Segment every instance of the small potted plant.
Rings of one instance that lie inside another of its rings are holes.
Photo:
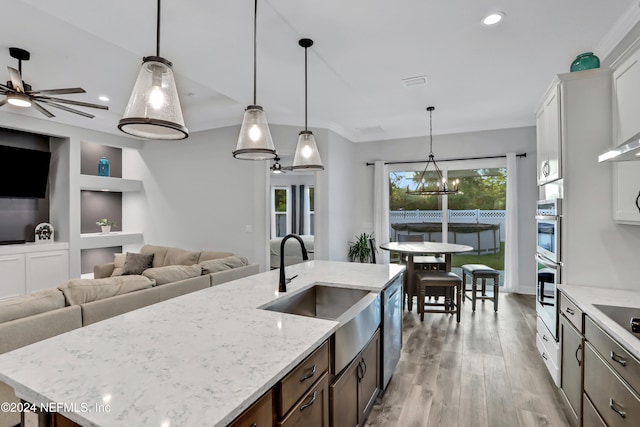
[[[356,235],[356,241],[352,242],[349,242],[349,249],[348,256],[351,262],[356,261],[363,263],[369,262],[371,258],[371,249],[369,241],[373,236],[373,234],[361,233],[360,235]]]
[[[114,221],[106,219],[108,218],[104,218],[100,220],[95,223],[100,226],[101,226],[102,232],[103,233],[110,233],[112,225],[114,227],[118,224]]]

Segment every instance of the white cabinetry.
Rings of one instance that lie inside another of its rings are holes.
[[[562,178],[562,153],[561,146],[562,142],[561,125],[561,101],[560,80],[556,79],[547,93],[543,102],[536,114],[537,134],[537,175],[538,185],[542,185]]]
[[[640,48],[633,53],[624,57],[620,63],[614,64],[615,70],[613,74],[613,129],[614,147],[627,142],[631,139],[640,137]],[[616,162],[613,166],[613,219],[618,223],[640,225],[640,209],[636,203],[640,204],[640,162],[636,161]]]
[[[0,299],[21,295],[25,293],[25,259],[23,254],[8,254],[6,255],[0,255]]]
[[[0,247],[0,299],[31,293],[42,289],[55,287],[69,279],[69,243],[57,242],[56,243],[40,244],[30,243],[19,245],[9,245]]]
[[[613,79],[614,89],[613,113],[614,121],[614,142],[613,147],[619,145],[640,134],[640,103],[640,48],[614,67]]]
[[[53,251],[29,253],[25,254],[26,280],[26,293],[28,294],[39,290],[58,286],[69,279],[69,255],[68,250]]]

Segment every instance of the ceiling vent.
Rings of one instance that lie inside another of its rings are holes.
[[[427,85],[428,81],[426,76],[415,76],[417,77],[412,77],[404,79],[402,79],[402,82],[405,87],[413,87]]]

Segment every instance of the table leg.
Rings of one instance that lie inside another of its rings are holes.
[[[408,282],[407,291],[407,308],[410,313],[413,307],[413,298],[416,293],[416,287],[414,271],[414,258],[413,254],[408,254],[407,257],[406,270],[407,268],[407,284]]]

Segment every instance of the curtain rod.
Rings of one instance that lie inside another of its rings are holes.
[[[504,155],[497,155],[495,156],[471,157],[464,158],[446,159],[438,159],[438,162],[461,161],[464,160],[477,160],[486,159],[505,158],[508,156]],[[425,163],[427,160],[419,160],[415,161],[395,161],[385,162],[384,165],[402,164],[406,164]],[[516,157],[520,158],[521,157],[526,157],[526,153],[516,154]],[[375,163],[367,162],[365,166],[370,166],[375,165]]]

